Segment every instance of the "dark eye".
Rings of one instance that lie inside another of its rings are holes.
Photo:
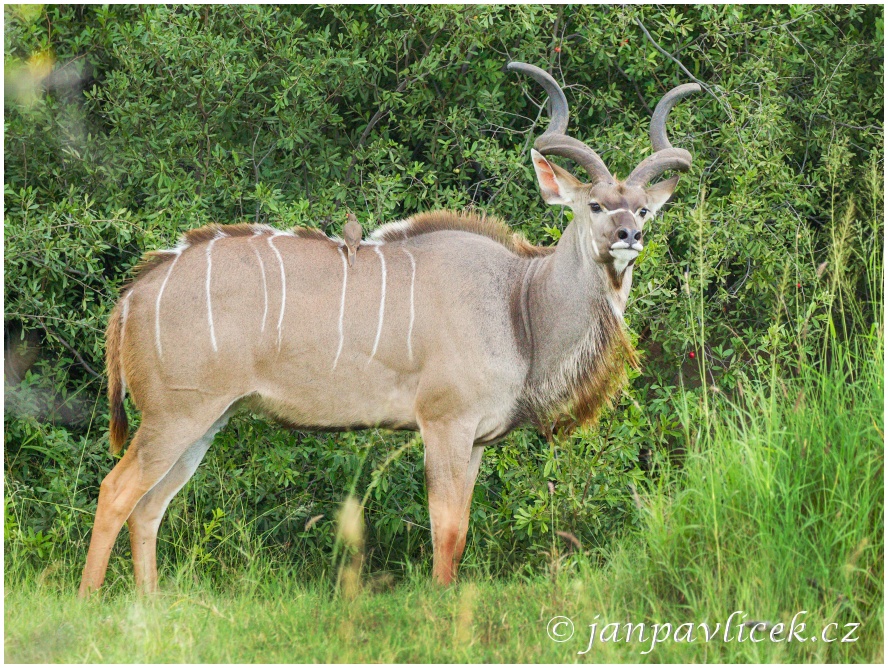
[[[593,201],[590,205],[591,211],[597,213],[602,211],[601,207],[598,203],[594,202]]]
[[[642,208],[641,210],[640,208],[639,215],[642,217],[646,216],[648,212],[649,211],[645,208]]]

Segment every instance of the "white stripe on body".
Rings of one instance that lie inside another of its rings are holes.
[[[410,301],[409,322],[407,340],[409,361],[413,362],[412,336],[415,318],[415,307],[414,294],[416,271],[416,264],[414,256],[407,249],[402,246],[401,250],[407,255],[410,260],[411,266]]]
[[[260,332],[264,332],[268,310],[268,293],[265,266],[259,251],[252,243],[253,238],[263,233],[263,230],[257,229],[253,236],[247,241],[253,250],[259,263],[262,276],[262,280],[264,297],[264,308]]]
[[[160,330],[160,311],[161,299],[170,276],[185,247],[175,249],[171,252],[175,253],[175,257],[168,270],[159,290],[155,306],[155,342],[158,355],[162,360],[162,350]]]
[[[207,246],[206,255],[207,260],[206,291],[208,319],[211,343],[214,352],[218,351],[217,343],[215,335],[214,324],[212,312],[211,293],[211,281],[212,263],[211,254],[214,243],[225,235],[219,232],[214,238],[210,240]]]
[[[122,313],[120,327],[120,349],[123,348],[125,337],[125,329],[129,311],[129,304],[133,291],[131,288],[124,298],[122,306]],[[122,387],[122,394],[125,398],[126,392],[126,380],[123,367],[121,363],[120,367],[120,371]]]
[[[280,236],[287,236],[283,233],[277,232],[268,237],[268,243],[276,255],[279,262],[281,277],[282,288],[281,305],[278,323],[278,329],[277,346],[280,352],[282,336],[282,324],[285,311],[286,297],[286,277],[284,265],[281,254],[273,243],[273,238]]]
[[[382,280],[381,287],[381,296],[379,312],[378,326],[376,336],[371,354],[368,360],[368,365],[372,360],[376,353],[380,339],[383,325],[384,317],[386,289],[386,265],[384,257],[378,245],[373,245],[374,250],[380,259],[381,265],[381,276]]]
[[[343,279],[339,318],[338,324],[339,342],[337,351],[333,365],[333,370],[335,370],[343,348],[344,340],[344,318],[346,291],[347,286],[348,266],[347,258],[341,246],[337,249],[342,259],[343,273]]]

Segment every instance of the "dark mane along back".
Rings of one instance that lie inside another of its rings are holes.
[[[442,210],[417,214],[405,220],[383,225],[373,232],[372,238],[379,241],[392,242],[439,231],[452,230],[463,231],[484,236],[496,241],[518,255],[524,257],[533,257],[550,255],[556,248],[535,246],[520,234],[512,231],[505,222],[494,216],[469,212],[459,212]]]

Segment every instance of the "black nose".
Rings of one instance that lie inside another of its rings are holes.
[[[637,242],[641,240],[642,236],[642,232],[639,230],[635,230],[624,227],[620,227],[616,232],[617,238],[622,241],[628,241]]]

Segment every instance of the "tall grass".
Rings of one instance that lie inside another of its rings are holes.
[[[809,368],[793,383],[767,383],[747,388],[739,400],[718,399],[710,404],[710,422],[693,424],[691,406],[684,406],[690,446],[682,467],[668,470],[657,491],[641,500],[646,518],[639,542],[629,541],[610,559],[599,595],[617,615],[620,609],[634,611],[633,619],[674,620],[725,620],[732,611],[743,610],[747,619],[787,624],[795,613],[805,610],[809,630],[831,624],[860,623],[857,643],[762,645],[715,650],[718,660],[876,660],[881,657],[883,594],[883,383],[880,336],[867,343],[855,342],[834,350],[833,363],[823,370]]]

